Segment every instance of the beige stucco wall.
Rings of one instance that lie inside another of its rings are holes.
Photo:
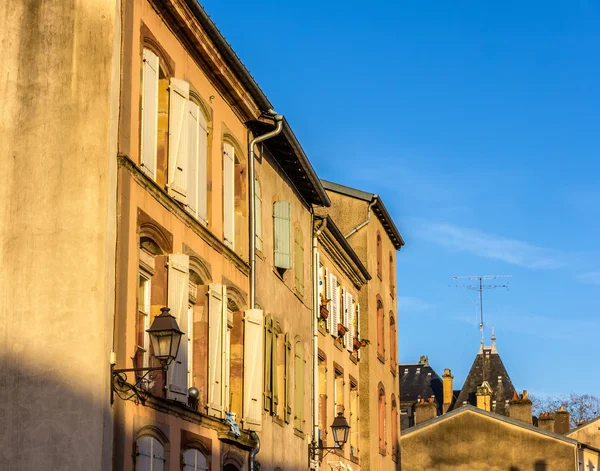
[[[377,471],[398,469],[399,463],[392,461],[391,397],[395,396],[398,409],[398,437],[400,428],[399,421],[400,412],[399,393],[399,383],[396,375],[391,372],[393,368],[397,373],[397,366],[390,363],[389,312],[393,313],[396,327],[397,319],[396,293],[390,293],[389,268],[388,256],[391,251],[395,267],[396,251],[378,218],[371,213],[370,223],[348,238],[348,241],[366,267],[372,278],[361,291],[359,299],[362,311],[360,330],[362,338],[370,340],[370,345],[361,350],[360,373],[361,449],[360,469]],[[333,218],[344,235],[360,224],[367,220],[369,202],[327,191],[333,205],[326,210]],[[383,383],[386,395],[386,452],[383,456],[379,450],[378,436],[379,432],[378,415],[378,384]],[[384,308],[384,335],[385,355],[382,362],[377,356],[377,299],[380,295]],[[376,241],[378,230],[382,239],[383,262],[381,278],[377,275],[377,250]]]
[[[401,457],[403,471],[461,470],[518,471],[538,470],[553,471],[564,471],[576,469],[576,445],[563,442],[555,438],[550,437],[470,411],[465,411],[431,426],[403,435],[401,439],[402,452]]]
[[[257,285],[256,289],[257,303],[263,310],[265,315],[272,315],[280,324],[284,332],[291,332],[293,357],[296,342],[300,341],[304,346],[304,425],[302,430],[295,430],[293,421],[294,413],[294,397],[292,391],[292,409],[291,420],[288,424],[263,412],[263,421],[262,430],[259,434],[261,442],[261,450],[257,457],[263,470],[271,471],[277,468],[295,470],[306,469],[308,464],[308,446],[311,434],[311,400],[312,368],[311,331],[312,322],[311,261],[311,236],[312,218],[310,210],[303,202],[288,180],[267,154],[258,152],[260,159],[256,168],[256,176],[260,183],[262,191],[262,221],[263,251],[257,255]],[[295,227],[301,228],[303,240],[304,254],[303,259],[304,289],[301,294],[296,288],[294,268],[286,270],[281,277],[274,265],[273,212],[274,201],[289,201],[291,205],[292,231],[292,246],[295,251],[293,241]],[[291,361],[291,379],[295,378],[294,361]]]
[[[600,420],[596,420],[584,426],[577,429],[566,435],[567,436],[580,442],[600,449]]]
[[[2,315],[0,319],[0,366],[4,374],[0,394],[0,468],[14,470],[49,469],[110,469],[111,431],[109,369],[114,301],[114,272],[116,173],[116,128],[118,109],[120,2],[116,0],[99,0],[90,2],[11,1],[0,11],[0,42],[3,53],[0,131],[0,171],[4,178],[0,190],[0,274]]]

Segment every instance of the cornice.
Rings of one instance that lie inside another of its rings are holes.
[[[237,269],[247,276],[249,275],[249,264],[228,247],[211,232],[185,211],[182,206],[173,199],[161,188],[143,172],[136,165],[127,155],[118,154],[118,163],[119,167],[124,169],[130,174],[134,181],[150,194],[153,198],[188,227],[214,250],[236,266]]]
[[[198,16],[190,7],[186,0],[149,0],[155,10],[168,26],[184,45],[188,54],[200,65],[216,87],[243,122],[255,119],[260,116],[262,111],[247,89],[231,68],[223,53],[228,51],[219,49],[209,37],[206,26],[202,24]],[[213,28],[217,28],[208,20]]]
[[[340,270],[349,278],[357,289],[360,289],[367,281],[365,277],[354,266],[349,260],[343,249],[339,245],[331,233],[326,228],[318,237],[319,243],[323,249]]]

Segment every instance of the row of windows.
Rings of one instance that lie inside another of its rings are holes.
[[[166,184],[167,192],[179,202],[197,219],[204,224],[208,224],[208,160],[210,140],[209,115],[198,96],[192,94],[189,83],[173,77],[168,79],[157,55],[146,47],[143,52],[141,138],[141,167],[150,178],[156,181],[159,168],[160,152],[169,154],[161,159],[168,162]],[[226,245],[238,252],[244,251],[236,237],[236,230],[246,227],[237,204],[244,204],[245,184],[245,167],[234,144],[224,139],[223,146],[223,240]],[[299,228],[295,229],[292,242],[291,204],[285,200],[273,203],[274,239],[274,266],[282,270],[294,268],[295,289],[301,296],[304,292],[304,248],[302,234]],[[262,190],[260,182],[255,180],[256,231],[256,250],[263,252],[262,201]]]
[[[382,384],[380,382],[378,389],[378,400],[379,450],[382,455],[385,455],[387,451],[387,444],[386,435],[387,431],[386,416],[386,407],[387,409],[385,390]],[[398,411],[396,399],[394,394],[391,395],[391,415],[390,419],[391,425],[391,436],[392,444],[391,449],[393,460],[398,460],[399,443],[398,442],[399,437],[398,432]]]
[[[164,471],[166,468],[166,459],[165,446],[156,437],[149,435],[141,436],[136,442],[135,463],[135,471]],[[207,457],[199,450],[194,448],[188,448],[181,454],[181,469],[184,471],[207,471],[209,470]]]
[[[332,336],[354,356],[359,360],[359,351],[354,344],[355,340],[359,342],[360,338],[359,325],[360,327],[360,305],[351,293],[345,287],[340,284],[336,275],[330,272],[329,268],[319,264],[319,273],[318,294],[322,306],[326,308],[327,312],[327,319],[321,319],[321,323]]]
[[[381,361],[385,361],[385,322],[384,307],[380,297],[378,295],[377,300],[377,352]],[[393,311],[389,311],[389,332],[390,354],[390,367],[393,373],[396,374],[397,362],[397,330]]]
[[[377,252],[377,274],[380,280],[382,279],[383,273],[383,247],[381,235],[378,231],[377,236],[376,250]],[[389,271],[389,284],[390,294],[393,298],[395,295],[395,275],[395,268],[393,254],[390,250],[389,255],[389,263],[388,267]]]

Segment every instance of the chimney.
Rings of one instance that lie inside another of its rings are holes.
[[[550,432],[554,432],[555,426],[555,418],[553,413],[541,413],[538,419],[538,427],[545,430]]]
[[[491,400],[492,390],[488,382],[484,381],[477,389],[476,395],[477,399],[477,407],[481,409],[485,410],[489,412],[491,409]]]
[[[453,398],[453,377],[449,368],[445,368],[443,376],[443,413],[445,414],[451,406]]]
[[[415,426],[434,418],[437,416],[437,407],[432,398],[430,398],[426,401],[422,399],[415,405]]]
[[[570,416],[569,412],[565,410],[562,405],[559,410],[555,414],[554,432],[563,435],[567,434],[570,430]]]
[[[419,364],[425,366],[429,366],[428,357],[427,355],[421,355],[419,360]]]
[[[525,389],[520,397],[515,390],[512,399],[509,403],[509,417],[532,425],[532,403],[529,399]]]

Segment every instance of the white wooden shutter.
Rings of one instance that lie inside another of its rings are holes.
[[[169,91],[169,129],[168,182],[167,187],[169,194],[182,203],[186,203],[188,178],[187,171],[189,146],[187,140],[189,126],[187,124],[189,89],[189,84],[182,80],[171,77]]]
[[[223,299],[223,285],[214,283],[209,285],[209,338],[208,353],[209,357],[208,366],[208,415],[223,418],[224,416],[222,397],[223,395],[222,372],[222,350],[223,332],[222,315],[223,303],[227,301]]]
[[[255,222],[256,244],[256,249],[262,252],[263,250],[262,223],[262,196],[261,187],[259,181],[255,179]]]
[[[333,298],[331,286],[331,279],[328,268],[325,268],[324,283],[325,281],[325,295],[328,301],[327,306],[329,313],[327,320],[327,329],[330,333],[332,331],[333,317],[333,303],[332,298]]]
[[[222,339],[221,343],[222,349],[222,353],[221,357],[222,361],[222,395],[223,393],[222,401],[224,412],[229,411],[230,405],[230,386],[229,382],[230,374],[230,332],[228,322],[230,311],[228,310],[227,287],[223,284],[222,291],[222,301],[223,299],[221,316],[222,328]]]
[[[287,201],[279,201],[274,203],[273,215],[274,221],[274,265],[279,268],[286,269],[290,269],[292,265],[291,234],[291,204]]]
[[[176,400],[187,403],[188,387],[187,383],[188,373],[188,366],[187,361],[188,353],[187,349],[188,345],[187,335],[189,330],[188,325],[189,281],[189,256],[182,254],[170,254],[168,258],[168,306],[170,309],[170,314],[174,316],[180,329],[184,333],[181,339],[177,357],[168,367],[167,398]]]
[[[152,437],[148,436],[145,436],[138,439],[136,443],[137,450],[136,457],[136,471],[150,471],[152,468]]]
[[[329,281],[331,286],[331,311],[330,315],[332,319],[332,323],[330,332],[333,337],[338,337],[338,324],[340,323],[339,308],[339,300],[337,284],[337,277],[331,273]]]
[[[187,209],[196,217],[198,217],[198,204],[199,176],[198,163],[200,144],[200,127],[198,121],[200,112],[197,104],[191,101],[187,101],[187,112],[186,116],[187,120],[188,160],[188,165],[186,170],[188,178],[187,191]]]
[[[198,187],[197,191],[198,199],[198,217],[208,223],[207,201],[208,181],[208,125],[204,114],[200,112],[198,115],[199,131],[198,157],[197,172],[197,183]]]
[[[296,342],[295,347],[295,356],[294,367],[295,371],[294,376],[295,381],[294,384],[294,390],[295,398],[294,405],[295,409],[294,416],[294,427],[298,430],[302,431],[304,426],[304,383],[305,379],[304,374],[304,345],[300,342]]]
[[[235,162],[234,149],[232,145],[228,143],[224,143],[223,162],[223,235],[225,243],[231,248],[234,248],[234,225],[235,219],[234,196],[234,174]]]
[[[142,100],[141,127],[141,140],[140,149],[141,157],[140,162],[143,170],[152,180],[156,179],[157,152],[158,130],[158,91],[159,69],[159,60],[158,56],[148,49],[143,49],[143,56]]]
[[[261,401],[263,380],[262,376],[263,370],[263,311],[258,309],[245,310],[244,321],[244,359],[243,382],[243,417],[242,421],[244,429],[251,430],[260,431],[262,423],[262,405]]]
[[[352,294],[346,291],[347,325],[346,324],[347,330],[345,339],[346,347],[349,352],[353,352],[354,327],[354,302]]]

